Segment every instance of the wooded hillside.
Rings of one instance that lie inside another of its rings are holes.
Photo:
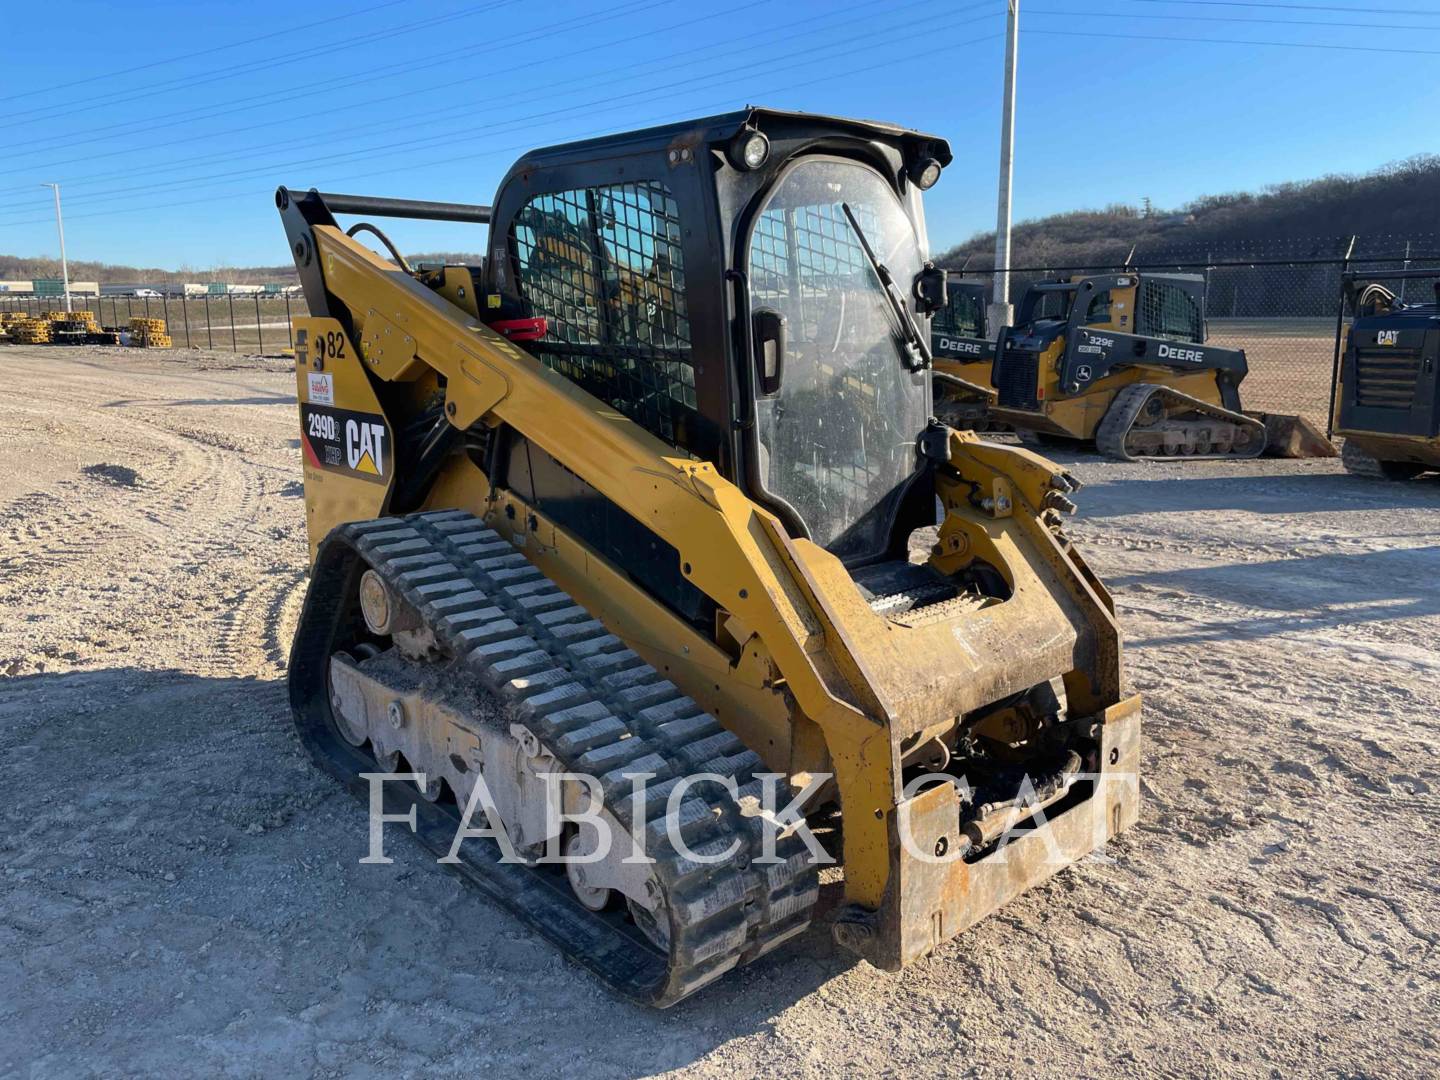
[[[1101,210],[1079,210],[1020,223],[1012,229],[1012,267],[1078,266],[1122,262],[1133,245],[1137,262],[1245,254],[1298,257],[1342,254],[1344,239],[1358,234],[1357,253],[1384,254],[1403,252],[1408,239],[1429,254],[1440,248],[1440,156],[1426,154],[1386,166],[1366,175],[1331,175],[1316,180],[1275,185],[1260,192],[1204,196],[1175,211],[1117,204]],[[990,268],[993,264],[994,233],[975,236],[943,253],[937,261],[947,267]]]
[[[1229,257],[1318,257],[1341,254],[1347,237],[1358,235],[1357,254],[1400,254],[1409,240],[1421,254],[1440,254],[1440,156],[1426,153],[1363,175],[1333,175],[1314,180],[1276,185],[1262,191],[1203,196],[1175,211],[1117,203],[1100,210],[1078,210],[1016,224],[1012,237],[1013,267],[1060,267],[1120,264],[1133,247],[1136,261],[1199,261]],[[107,283],[226,282],[248,284],[297,281],[294,266],[159,269],[71,260],[71,280]],[[993,265],[994,232],[975,236],[944,251],[937,261],[948,268],[987,269]],[[0,255],[0,280],[60,277],[59,259]],[[406,253],[411,263],[479,263],[479,255],[458,253]]]

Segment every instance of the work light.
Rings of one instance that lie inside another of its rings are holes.
[[[758,169],[767,161],[770,151],[770,140],[761,132],[757,130],[743,131],[731,142],[728,155],[731,162],[736,168],[751,171]]]

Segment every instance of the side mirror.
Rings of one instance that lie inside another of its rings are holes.
[[[914,295],[920,312],[926,316],[933,316],[936,312],[945,308],[948,302],[947,275],[945,271],[937,268],[932,262],[927,262],[915,278],[913,288]]]
[[[753,313],[753,340],[758,380],[759,396],[770,397],[779,393],[782,384],[787,332],[787,321],[784,315],[774,309],[760,308]]]

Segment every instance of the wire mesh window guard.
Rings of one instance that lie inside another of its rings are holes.
[[[679,216],[676,201],[662,182],[646,181],[557,192],[534,197],[517,216],[513,231],[520,286],[531,315],[547,318],[547,334],[533,348],[540,360],[671,444],[688,447],[697,410]]]
[[[815,342],[822,331],[823,316],[833,296],[842,290],[865,290],[872,272],[838,202],[785,209],[770,209],[761,214],[752,233],[750,261],[752,303],[759,305],[783,297],[793,301],[786,309],[800,311],[799,325],[789,328],[803,342]],[[865,233],[876,244],[879,233],[873,209],[862,203],[851,208]]]
[[[1139,332],[1155,336],[1196,343],[1204,340],[1204,315],[1196,299],[1175,283],[1142,275],[1139,292]]]

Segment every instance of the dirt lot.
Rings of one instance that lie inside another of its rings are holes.
[[[364,866],[364,812],[307,763],[289,729],[283,687],[285,650],[306,577],[292,382],[284,363],[225,356],[0,348],[7,411],[0,433],[0,748],[8,781],[0,832],[0,1076],[550,1073],[711,1076],[1305,1074],[1414,1076],[1440,1072],[1440,861],[1434,842],[1440,793],[1440,483],[1375,486],[1341,475],[1335,462],[1121,466],[1081,457],[1079,537],[1116,594],[1129,638],[1129,675],[1148,700],[1141,827],[899,976],[879,973],[835,949],[824,927],[665,1014],[620,1003],[395,835],[392,866]]]
[[[1245,409],[1303,415],[1323,430],[1328,416],[1334,356],[1335,328],[1334,319],[1213,319],[1208,320],[1208,344],[1245,350],[1249,373],[1239,388]]]

